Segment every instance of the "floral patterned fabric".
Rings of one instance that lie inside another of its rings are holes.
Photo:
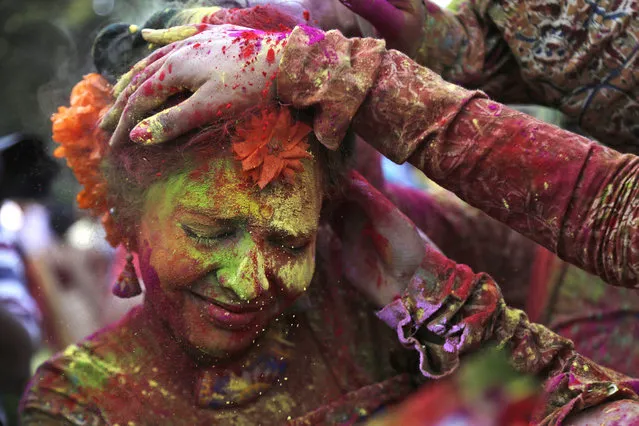
[[[559,1],[533,0],[529,1],[507,0],[468,0],[457,3],[456,11],[443,10],[429,3],[424,39],[415,60],[439,73],[447,80],[469,88],[480,88],[500,102],[509,103],[537,103],[557,108],[577,121],[582,128],[604,143],[621,151],[639,153],[639,2],[632,0],[571,0]]]

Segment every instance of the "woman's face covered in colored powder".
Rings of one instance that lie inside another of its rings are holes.
[[[138,245],[142,275],[147,291],[147,301],[151,303],[155,311],[168,325],[174,336],[205,353],[217,357],[227,357],[248,348],[256,338],[266,330],[270,322],[306,290],[313,276],[315,261],[315,244],[321,204],[320,172],[314,160],[304,160],[304,171],[296,173],[294,184],[274,181],[262,191],[241,173],[241,165],[228,153],[221,153],[207,162],[152,186],[147,192],[141,223]]]

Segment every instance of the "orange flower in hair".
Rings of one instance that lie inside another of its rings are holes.
[[[238,128],[232,142],[232,147],[237,159],[241,161],[243,171],[262,189],[275,180],[281,177],[292,183],[295,172],[305,170],[300,160],[313,157],[307,150],[309,149],[308,138],[312,128],[304,123],[294,120],[288,108],[271,108],[251,117],[245,125]]]
[[[109,214],[107,203],[107,184],[101,173],[100,168],[103,157],[108,146],[108,135],[98,127],[99,120],[109,108],[113,100],[111,93],[111,87],[105,79],[98,74],[93,73],[84,76],[83,80],[76,84],[71,93],[70,107],[59,107],[52,117],[53,140],[61,145],[53,152],[57,158],[66,158],[68,166],[72,169],[78,181],[83,187],[77,198],[79,208],[88,209],[95,215],[101,218],[107,233],[107,238],[113,246],[119,244],[121,239]]]

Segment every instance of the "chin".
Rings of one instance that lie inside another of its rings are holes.
[[[208,304],[193,298],[188,298],[183,306],[181,326],[173,331],[177,334],[183,336],[190,346],[196,349],[198,353],[203,353],[209,356],[219,358],[228,358],[248,350],[254,343],[268,328],[273,317],[272,312],[260,312],[254,315],[221,315],[216,311],[212,316],[207,311]]]
[[[208,356],[216,358],[229,358],[246,352],[263,333],[262,329],[256,330],[236,331],[214,329],[202,330],[202,332],[192,331],[188,339],[189,344],[200,352]]]

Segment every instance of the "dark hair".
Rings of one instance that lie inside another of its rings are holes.
[[[135,235],[146,189],[152,184],[166,179],[198,159],[210,158],[212,150],[228,149],[234,124],[255,112],[246,110],[241,117],[213,124],[203,129],[199,129],[167,143],[151,146],[143,146],[131,143],[110,150],[103,164],[103,172],[109,187],[109,205],[113,207],[111,213],[123,236]],[[139,31],[131,31],[131,26],[124,24],[115,24],[108,27],[99,34],[93,49],[96,66],[102,74],[112,79],[126,72],[137,60],[141,59],[140,53],[149,54],[148,50],[141,39]],[[320,144],[315,137],[310,137],[311,149],[321,168],[325,198],[329,199],[337,194],[350,164],[355,139],[353,133],[348,133],[337,151],[330,151]],[[273,7],[255,7],[249,9],[221,11],[207,18],[207,22],[219,24],[232,23],[263,30],[286,29],[295,25],[295,19]],[[144,27],[160,28],[185,23],[181,20],[189,16],[188,10],[166,9],[154,15]],[[293,111],[297,119],[310,123],[312,119],[312,111]]]

